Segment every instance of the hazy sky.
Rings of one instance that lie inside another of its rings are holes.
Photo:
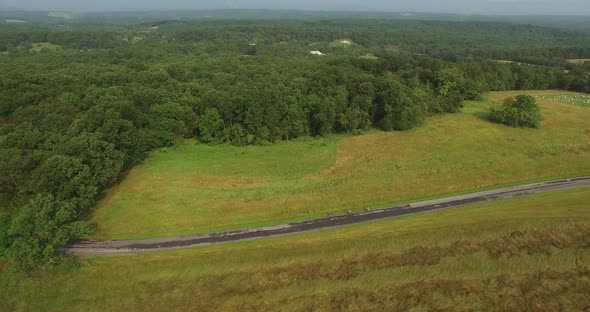
[[[235,0],[0,0],[0,7],[37,10],[105,11],[134,10],[132,11],[153,10],[208,9],[225,9],[229,8],[244,9],[287,9],[310,10],[356,10],[379,11],[403,11],[481,14],[561,14],[590,15],[590,0],[360,0]]]

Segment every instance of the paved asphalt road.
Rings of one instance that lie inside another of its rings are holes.
[[[577,178],[557,180],[517,186],[456,196],[447,197],[439,199],[418,202],[382,209],[377,209],[354,213],[272,226],[216,233],[182,236],[133,240],[77,240],[59,249],[64,252],[83,255],[118,254],[157,251],[253,239],[313,231],[407,215],[462,206],[470,204],[478,203],[519,196],[583,187],[590,187],[590,177]]]

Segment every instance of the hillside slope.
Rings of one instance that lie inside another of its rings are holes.
[[[174,148],[163,149],[153,153],[143,164],[133,169],[121,184],[111,189],[100,203],[92,219],[98,228],[95,238],[117,239],[168,236],[234,229],[342,213],[349,209],[360,210],[369,207],[382,207],[393,203],[526,181],[590,173],[590,128],[588,123],[590,112],[586,107],[550,100],[550,96],[569,93],[562,91],[528,91],[538,97],[544,113],[543,127],[539,129],[517,129],[491,123],[485,119],[487,107],[520,92],[497,92],[489,94],[483,102],[468,102],[462,113],[431,117],[423,126],[409,132],[373,132],[359,136],[335,136],[319,139],[306,139],[267,146],[238,147],[197,145],[193,142]]]

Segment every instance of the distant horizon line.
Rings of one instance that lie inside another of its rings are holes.
[[[526,16],[549,17],[590,17],[590,14],[585,13],[579,14],[558,14],[536,13],[529,14],[517,13],[513,14],[509,13],[497,13],[493,14],[475,13],[434,12],[432,11],[407,11],[385,10],[380,11],[374,10],[342,9],[338,10],[330,9],[275,9],[253,8],[220,8],[198,9],[162,9],[140,10],[86,10],[49,9],[32,9],[11,8],[4,9],[2,13],[19,12],[43,13],[60,12],[78,14],[98,14],[121,13],[149,13],[161,12],[165,13],[176,12],[197,12],[220,11],[254,11],[277,12],[296,12],[319,13],[354,13],[383,15],[392,14],[422,14],[460,16],[480,16],[499,17],[503,16],[510,17]]]

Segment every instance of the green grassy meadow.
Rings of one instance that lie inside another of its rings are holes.
[[[358,136],[333,136],[318,139],[308,138],[265,146],[233,147],[225,145],[209,146],[190,141],[183,145],[156,151],[142,164],[132,169],[122,182],[108,191],[100,202],[91,220],[97,227],[94,238],[114,239],[168,236],[241,228],[323,216],[329,213],[342,213],[349,209],[358,210],[370,207],[381,207],[394,203],[521,182],[558,177],[590,174],[590,112],[588,108],[545,98],[560,95],[577,95],[561,91],[527,91],[537,97],[542,107],[545,120],[541,129],[518,129],[492,123],[485,118],[489,107],[501,102],[505,97],[524,92],[493,92],[480,102],[468,102],[462,113],[430,117],[422,127],[406,132],[373,132]]]
[[[56,45],[48,42],[41,42],[39,43],[32,43],[32,47],[28,50],[31,52],[37,53],[40,52],[44,49],[46,49],[50,51],[55,51],[62,48],[60,45]]]
[[[266,239],[149,254],[85,258],[78,269],[54,268],[28,280],[6,274],[1,280],[0,295],[3,299],[0,310],[7,311],[326,311],[408,311],[444,310],[449,311],[580,311],[590,305],[590,208],[590,189],[584,188],[515,198],[317,232]]]

